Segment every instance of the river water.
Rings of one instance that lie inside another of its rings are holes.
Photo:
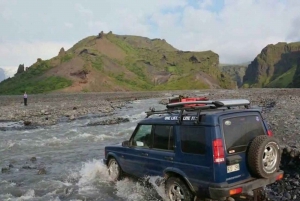
[[[151,105],[161,109],[164,106],[158,104],[159,99],[148,99],[131,102],[127,106],[116,111],[115,117],[127,117],[131,122],[115,125],[95,126],[91,127],[83,126],[89,123],[113,117],[91,118],[74,121],[70,123],[61,123],[54,126],[29,130],[22,130],[0,131],[0,168],[4,168],[0,174],[0,200],[14,200],[18,201],[27,200],[34,201],[95,200],[103,200],[107,201],[112,200],[128,201],[149,200],[163,200],[164,194],[163,186],[159,187],[155,185],[155,178],[150,178],[150,183],[154,183],[153,188],[149,186],[130,178],[126,178],[116,183],[110,181],[107,172],[107,168],[102,162],[104,155],[104,146],[111,144],[115,144],[129,138],[137,122],[145,117],[145,112]],[[39,169],[46,169],[46,174],[38,174]],[[32,156],[36,158],[36,161],[32,160]],[[6,123],[7,127],[12,123]]]

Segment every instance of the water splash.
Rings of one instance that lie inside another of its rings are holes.
[[[143,178],[138,181],[134,180],[136,179],[126,178],[117,182],[115,187],[117,191],[117,195],[129,201],[141,201],[145,200],[162,201],[169,201],[165,193],[165,185],[157,185],[157,179],[161,180],[163,178],[156,176],[152,176],[154,177],[147,177]]]

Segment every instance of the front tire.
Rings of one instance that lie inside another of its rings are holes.
[[[108,163],[108,173],[110,177],[113,181],[117,181],[121,179],[122,176],[122,172],[121,168],[115,158],[111,158]]]
[[[193,201],[194,196],[187,185],[179,178],[175,177],[171,177],[167,179],[166,184],[166,194],[170,201]]]

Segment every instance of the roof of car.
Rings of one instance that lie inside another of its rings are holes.
[[[213,109],[209,110],[205,110],[200,113],[200,120],[198,123],[204,125],[202,124],[209,125],[214,125],[218,124],[218,118],[223,115],[246,113],[253,112],[259,112],[262,110],[258,109],[225,109],[227,110],[219,109]],[[174,112],[172,113],[156,114],[144,119],[139,122],[139,124],[178,124],[178,122],[180,114],[179,112]],[[197,115],[198,117],[197,111],[190,111],[188,112],[184,112],[182,116],[182,124],[194,124],[197,120]]]

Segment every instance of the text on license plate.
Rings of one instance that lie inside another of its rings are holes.
[[[227,173],[236,172],[234,171],[239,171],[240,169],[240,168],[239,164],[233,164],[235,165],[231,165],[227,166]]]

